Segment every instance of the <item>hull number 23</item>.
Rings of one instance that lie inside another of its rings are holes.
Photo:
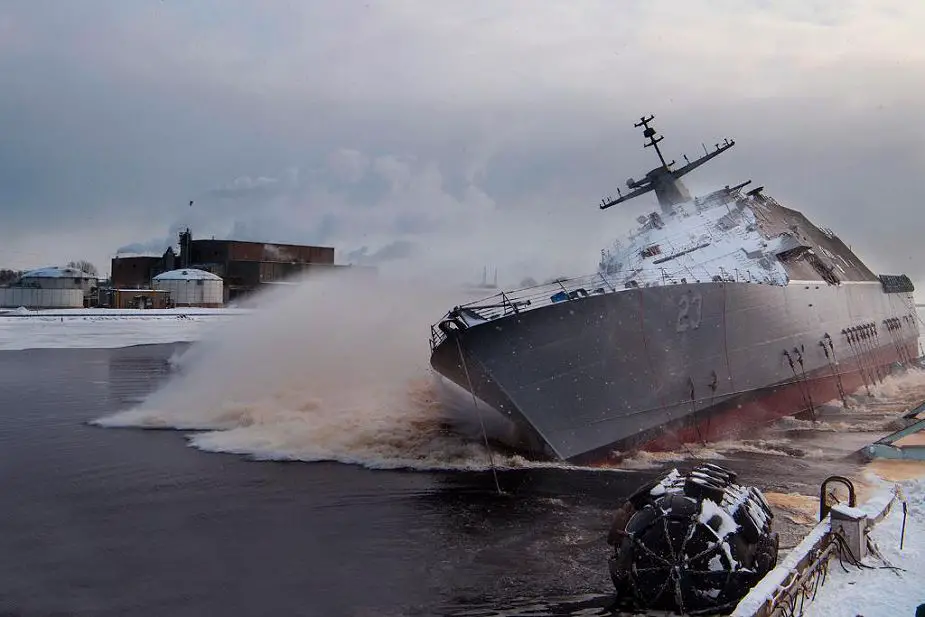
[[[676,325],[676,331],[680,333],[689,330],[693,330],[699,328],[702,318],[702,298],[701,294],[695,291],[690,291],[682,295],[678,303],[678,313]]]

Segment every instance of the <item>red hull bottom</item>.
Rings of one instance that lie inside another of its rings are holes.
[[[830,369],[823,369],[800,379],[763,389],[685,419],[686,421],[633,448],[637,451],[671,451],[685,444],[709,442],[737,438],[760,427],[769,425],[783,417],[812,414],[818,406],[840,398],[839,383],[846,396],[879,383],[890,371],[890,366],[917,357],[908,346],[904,348],[881,348],[871,361],[863,365],[863,370],[856,368],[835,373]]]

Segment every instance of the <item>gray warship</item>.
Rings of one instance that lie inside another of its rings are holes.
[[[431,365],[436,372],[476,396],[476,405],[488,406],[507,419],[514,430],[507,444],[532,456],[586,464],[604,463],[615,455],[642,449],[670,449],[680,444],[731,438],[787,415],[815,416],[817,405],[840,398],[847,406],[847,395],[882,381],[892,368],[917,361],[919,331],[911,281],[907,275],[877,275],[829,228],[817,226],[799,211],[781,205],[760,187],[745,191],[751,180],[693,198],[680,178],[736,145],[727,139],[682,166],[664,159],[651,115],[635,123],[661,163],[639,180],[627,180],[628,192],[600,202],[602,211],[651,192],[656,196],[659,207],[637,218],[638,226],[603,250],[596,273],[528,288],[500,292],[488,298],[454,307],[431,328]]]

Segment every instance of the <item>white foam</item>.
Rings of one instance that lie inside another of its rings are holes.
[[[786,457],[805,453],[795,450],[790,440],[780,439],[755,439],[753,440],[726,440],[711,442],[705,445],[701,444],[689,444],[676,450],[664,451],[639,451],[619,459],[619,467],[626,469],[640,470],[660,468],[667,464],[691,460],[723,460],[736,453],[754,453],[769,456]]]
[[[478,429],[478,416],[471,403],[446,388],[430,371],[427,334],[430,321],[451,306],[457,290],[440,290],[407,282],[381,281],[360,285],[348,278],[330,275],[269,292],[262,300],[262,309],[221,325],[171,363],[176,372],[166,384],[133,409],[94,421],[99,426],[192,429],[203,431],[190,436],[190,444],[203,450],[243,454],[262,459],[313,461],[331,460],[380,468],[453,469],[487,469],[490,460]],[[518,456],[495,455],[494,463],[501,468],[540,465]],[[507,425],[489,421],[486,426],[492,438]]]

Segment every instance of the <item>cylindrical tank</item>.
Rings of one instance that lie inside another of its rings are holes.
[[[25,272],[21,277],[16,286],[46,289],[80,289],[86,294],[99,283],[97,277],[72,267],[47,267]]]
[[[185,268],[165,272],[154,277],[153,284],[155,289],[168,291],[174,305],[180,307],[221,307],[223,303],[223,281],[219,276],[207,271],[191,268]]]
[[[51,289],[32,287],[9,287],[0,289],[0,308],[54,309],[71,308],[82,308],[84,304],[84,292],[80,289]]]

